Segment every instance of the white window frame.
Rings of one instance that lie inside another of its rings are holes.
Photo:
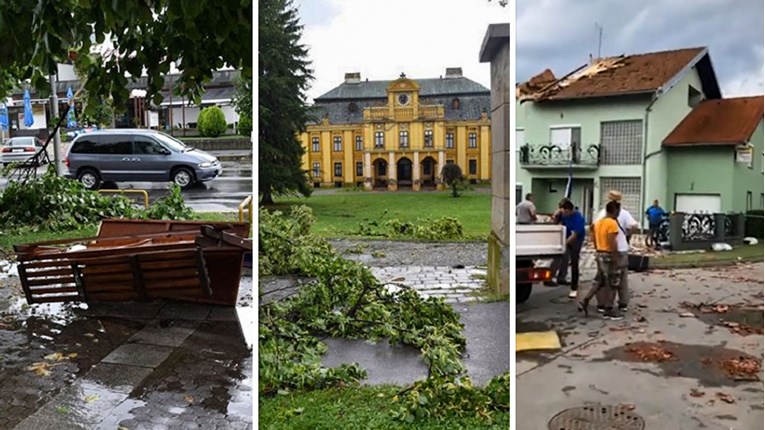
[[[336,152],[342,152],[342,148],[343,142],[342,136],[334,136],[333,139],[333,151]]]
[[[363,151],[363,137],[359,135],[358,134],[355,138],[355,150],[358,151]]]
[[[477,132],[472,132],[468,133],[468,147],[471,148],[476,148],[478,147],[477,142]]]
[[[312,152],[320,152],[320,139],[318,136],[314,136],[313,135],[311,144],[312,146]]]
[[[455,133],[451,132],[446,132],[445,135],[445,148],[447,149],[451,149],[455,148]]]
[[[580,136],[581,134],[581,124],[562,124],[560,125],[551,125],[549,128],[549,140],[551,145],[556,145],[563,149],[571,149],[572,141],[572,129],[576,128],[580,128]],[[568,130],[568,141],[564,144],[556,142],[553,138],[553,132],[561,130]]]
[[[526,144],[525,139],[526,141],[525,134],[525,128],[521,127],[517,127],[515,131],[515,137],[516,143],[515,148],[516,146],[516,151],[518,151]],[[521,139],[519,139],[519,131],[521,134]]]
[[[320,162],[314,162],[312,166],[312,177],[315,178],[319,178],[321,173],[321,166]]]

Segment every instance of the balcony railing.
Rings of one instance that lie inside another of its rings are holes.
[[[392,118],[389,108],[385,106],[377,107],[364,108],[364,120],[379,120],[411,121],[417,119],[439,119],[444,117],[444,108],[440,105],[420,105],[418,109],[418,114],[416,117],[413,107],[394,107]]]
[[[595,144],[581,146],[578,144],[573,144],[569,146],[551,145],[533,145],[527,143],[521,147],[520,154],[520,161],[523,166],[530,167],[589,167],[594,168],[599,165],[600,157],[600,146]]]

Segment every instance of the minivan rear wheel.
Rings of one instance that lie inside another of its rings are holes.
[[[175,169],[172,175],[172,181],[182,189],[187,189],[191,187],[195,183],[195,179],[194,174],[190,169],[183,167]]]
[[[86,168],[79,172],[77,178],[87,189],[91,190],[95,190],[99,188],[101,180],[98,172],[93,169]]]

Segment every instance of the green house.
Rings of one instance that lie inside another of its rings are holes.
[[[548,70],[517,86],[516,169],[516,199],[529,192],[534,193],[539,213],[552,213],[565,193],[570,175],[572,179],[571,198],[589,220],[601,206],[609,189],[623,192],[623,204],[637,218],[657,199],[665,210],[683,212],[736,212],[763,207],[763,96],[723,100],[708,50],[703,47],[596,59],[560,79]]]

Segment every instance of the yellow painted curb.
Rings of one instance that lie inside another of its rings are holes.
[[[560,339],[555,331],[547,331],[545,332],[534,332],[516,333],[516,352],[534,350],[556,350],[561,349]]]

